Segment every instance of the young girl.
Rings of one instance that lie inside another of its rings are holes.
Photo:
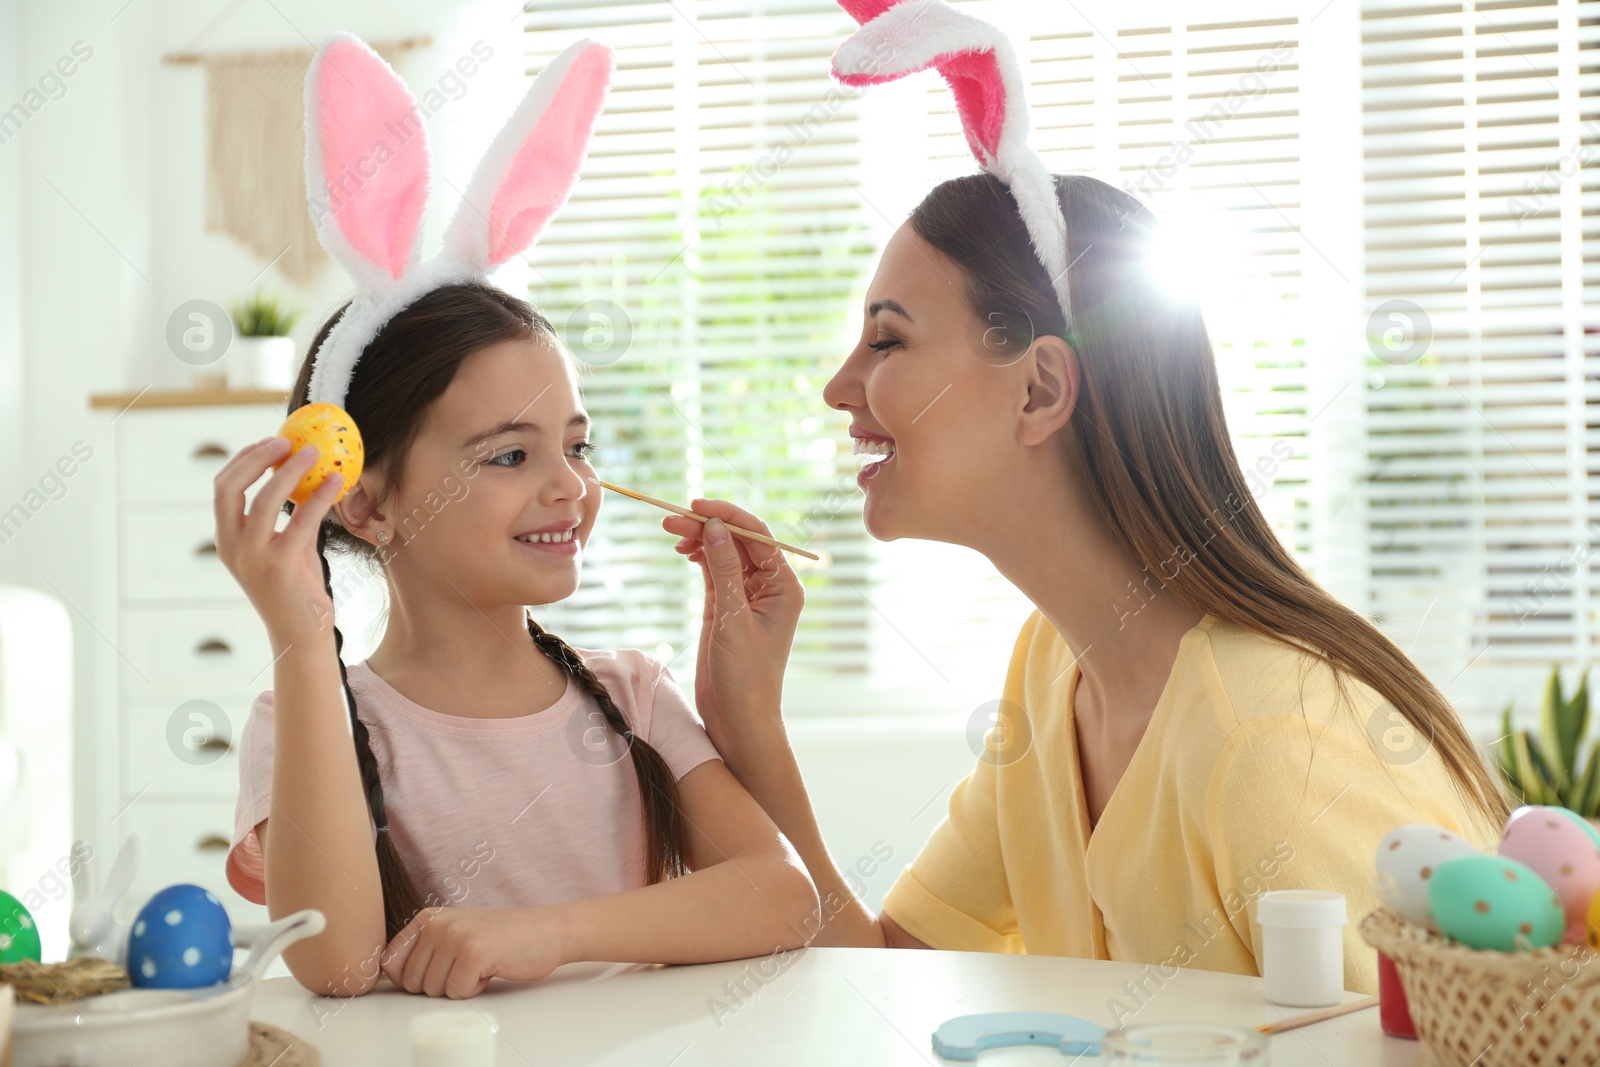
[[[389,66],[356,38],[337,34],[324,43],[307,74],[308,186],[320,240],[358,282],[357,295],[320,328],[288,406],[320,401],[345,407],[365,441],[365,470],[346,496],[336,473],[275,530],[290,491],[317,460],[313,447],[289,456],[282,436],[243,448],[216,477],[217,552],[262,616],[273,650],[274,689],[257,697],[241,743],[241,790],[226,871],[233,887],[277,916],[313,906],[326,914],[326,931],[285,951],[290,971],[313,992],[355,996],[373,989],[381,972],[407,991],[461,999],[481,993],[491,977],[536,980],[566,961],[703,962],[769,953],[803,945],[817,926],[817,895],[802,865],[762,810],[725,769],[665,666],[635,649],[578,651],[537,624],[525,608],[570,596],[601,504],[573,365],[550,324],[527,303],[489,284],[486,273],[529,245],[573,182],[611,72],[611,51],[584,41],[565,51],[540,77],[479,165],[436,258],[418,264],[415,251],[428,175],[428,154],[412,98]],[[382,642],[364,662],[344,666],[326,553],[330,546],[377,565],[392,604]],[[279,464],[246,509],[245,490]]]
[[[639,650],[578,651],[538,625],[523,607],[570,596],[599,510],[587,429],[572,364],[548,322],[526,303],[493,288],[467,284],[435,289],[390,322],[362,355],[348,394],[348,410],[365,438],[367,469],[325,522],[342,479],[335,475],[276,532],[273,519],[316,453],[309,446],[288,459],[245,508],[244,491],[288,451],[285,438],[271,437],[241,450],[215,480],[219,554],[264,619],[275,656],[273,689],[258,696],[242,738],[241,791],[227,873],[233,887],[277,916],[310,906],[327,913],[328,930],[285,953],[293,974],[312,991],[353,996],[374,988],[380,967],[406,991],[458,998],[479,994],[490,978],[537,979],[565,961],[703,962],[762,954],[803,944],[815,924],[816,894],[773,824],[725,769],[666,668]],[[327,546],[379,563],[393,603],[382,642],[365,661],[344,668],[325,553]],[[290,399],[290,410],[305,402],[315,346]]]

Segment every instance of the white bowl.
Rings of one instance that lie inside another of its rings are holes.
[[[323,931],[326,919],[319,909],[305,909],[272,923],[233,929],[234,945],[253,948],[242,967],[233,968],[227,982],[196,989],[127,989],[70,1002],[46,1005],[18,1004],[14,1014],[13,1067],[239,1067],[249,1051],[249,1011],[254,992],[264,970],[288,945]]]

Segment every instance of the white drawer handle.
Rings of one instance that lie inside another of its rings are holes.
[[[195,648],[195,653],[202,656],[207,655],[231,655],[233,650],[226,641],[218,638],[208,638],[197,644]]]
[[[197,446],[192,453],[192,458],[198,460],[222,458],[226,458],[229,453],[222,445],[214,442],[206,442]]]
[[[229,839],[219,834],[212,833],[204,836],[196,842],[196,850],[202,852],[227,851],[230,845]]]
[[[214,541],[209,540],[197,546],[194,551],[197,556],[215,556],[217,552],[217,547]]]

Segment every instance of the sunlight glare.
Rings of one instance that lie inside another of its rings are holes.
[[[1148,268],[1153,278],[1170,296],[1189,301],[1200,301],[1204,289],[1205,265],[1201,243],[1191,218],[1167,218],[1155,232],[1148,254]]]

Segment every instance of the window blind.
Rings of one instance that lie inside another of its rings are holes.
[[[965,712],[997,696],[1012,639],[1031,606],[975,552],[911,540],[883,547],[865,535],[843,414],[825,408],[820,389],[855,341],[862,294],[884,238],[932,183],[973,170],[946,88],[930,73],[859,96],[828,79],[828,56],[856,25],[830,1],[749,2],[538,3],[525,19],[530,74],[577,37],[591,34],[619,50],[616,81],[574,198],[534,250],[532,296],[563,330],[580,361],[604,477],[667,499],[725,495],[767,518],[778,536],[824,554],[825,565],[803,569],[808,601],[790,670],[790,708],[858,714],[904,707]],[[1164,217],[1192,251],[1192,273],[1215,283],[1199,293],[1211,329],[1238,451],[1279,534],[1300,554],[1315,547],[1304,326],[1299,38],[1303,6],[1236,2],[1207,6],[1204,20],[1181,6],[958,4],[1010,31],[1027,65],[1037,146],[1055,171],[1088,171],[1131,190]],[[663,655],[681,678],[691,675],[702,600],[701,577],[672,553],[654,508],[612,497],[592,544],[583,590],[543,614],[578,645],[636,645]]]
[[[1485,727],[1510,698],[1534,699],[1553,662],[1585,663],[1597,647],[1593,568],[1597,419],[1595,312],[1597,179],[1587,162],[1594,149],[1600,4],[1575,0],[1517,3],[1437,4],[1363,0],[1360,17],[1363,273],[1370,351],[1363,393],[1366,429],[1361,472],[1367,610],[1394,634],[1410,635],[1412,655],[1468,716]]]

